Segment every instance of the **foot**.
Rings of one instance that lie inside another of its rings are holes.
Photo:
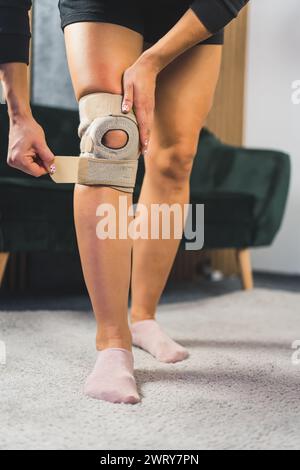
[[[165,363],[174,363],[185,360],[189,355],[188,351],[169,337],[161,328],[155,320],[144,320],[134,323],[131,327],[132,339],[135,346],[139,347],[148,352],[158,360]]]
[[[88,397],[113,403],[137,404],[140,400],[133,372],[133,356],[131,352],[125,349],[117,348],[110,348],[98,352],[97,360],[94,368],[87,380],[84,388],[84,392]]]

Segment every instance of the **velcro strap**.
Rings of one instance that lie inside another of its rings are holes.
[[[138,160],[131,160],[121,161],[115,160],[111,161],[85,157],[79,157],[59,156],[55,158],[56,172],[50,176],[55,183],[61,183],[91,185],[106,185],[125,192],[132,192],[135,185],[138,164]]]
[[[55,158],[55,164],[56,170],[54,174],[50,174],[52,180],[56,183],[70,183],[74,184],[77,183],[78,179],[79,157],[63,156],[59,156]]]
[[[135,184],[138,165],[138,160],[112,160],[98,159],[86,157],[79,157],[78,179],[78,183],[88,185],[104,185],[128,188],[134,188]]]

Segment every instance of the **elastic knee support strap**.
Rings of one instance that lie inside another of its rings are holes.
[[[100,185],[109,186],[127,192],[133,192],[136,180],[139,152],[139,133],[137,121],[133,111],[127,114],[122,113],[121,109],[123,96],[106,93],[95,93],[83,97],[79,102],[80,123],[79,130],[79,136],[81,140],[81,152],[80,157],[56,157],[56,173],[51,177],[55,182],[64,183],[77,183],[85,185]],[[115,149],[103,145],[103,138],[107,132],[120,129],[127,134],[127,142],[123,147]]]

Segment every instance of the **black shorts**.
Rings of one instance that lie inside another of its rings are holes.
[[[63,29],[69,24],[81,22],[101,22],[117,24],[131,29],[143,35],[145,42],[152,44],[156,42],[168,32],[178,21],[188,9],[192,2],[191,0],[60,0],[59,5],[61,20],[61,25]],[[224,31],[222,30],[200,44],[223,44],[224,40]]]

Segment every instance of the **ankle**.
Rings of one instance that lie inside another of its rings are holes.
[[[97,334],[96,342],[96,346],[97,350],[101,350],[113,348],[118,348],[125,349],[131,352],[132,348],[132,339],[131,334],[129,328],[128,330],[121,332],[112,333],[108,334],[108,332],[104,332],[102,331]]]
[[[131,312],[131,318],[130,316],[131,324],[133,324],[141,321],[148,320],[155,320],[156,318],[156,312],[150,312],[139,310],[138,311],[132,309]]]

